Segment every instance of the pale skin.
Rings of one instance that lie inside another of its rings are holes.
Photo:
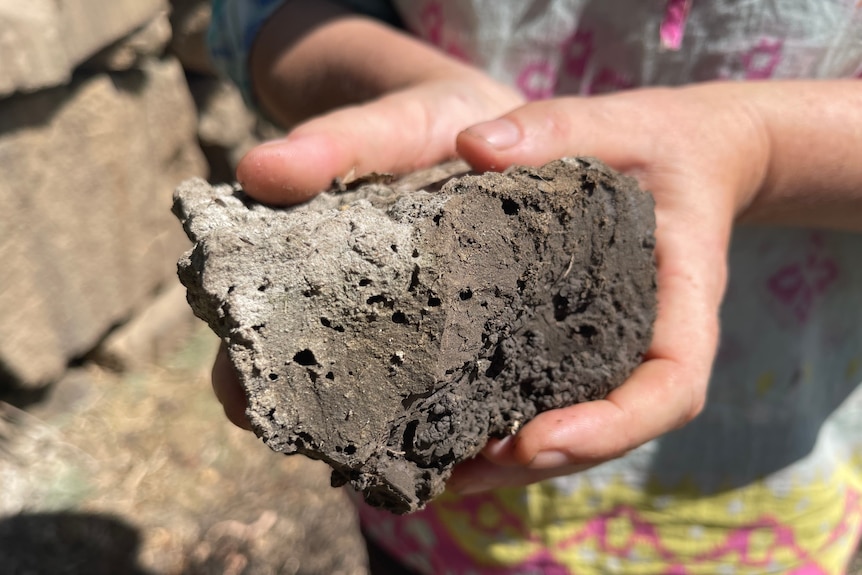
[[[350,15],[322,0],[293,0],[280,9],[263,28],[250,58],[254,88],[261,106],[273,119],[293,128],[285,139],[267,143],[249,152],[237,168],[237,177],[249,194],[263,201],[287,205],[305,201],[347,173],[406,172],[459,155],[478,170],[500,170],[512,164],[538,165],[563,156],[592,155],[633,176],[656,197],[659,314],[648,354],[628,380],[603,400],[545,412],[505,440],[491,440],[480,456],[459,465],[448,487],[464,493],[525,484],[574,472],[619,456],[652,439],[688,423],[702,410],[719,335],[718,314],[727,276],[727,250],[733,225],[740,223],[818,227],[862,232],[862,84],[858,80],[696,84],[680,88],[643,89],[594,98],[561,98],[526,104],[515,91],[411,38],[376,22]],[[245,399],[223,349],[213,368],[213,385],[230,421],[246,429]]]

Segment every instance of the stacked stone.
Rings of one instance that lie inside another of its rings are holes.
[[[264,119],[254,114],[246,107],[239,92],[233,84],[217,75],[209,59],[205,45],[205,37],[211,15],[210,0],[173,0],[171,19],[174,35],[169,49],[178,57],[186,71],[190,90],[199,111],[198,138],[210,166],[210,180],[214,182],[231,182],[237,162],[248,150],[262,140],[277,137],[281,133]]]
[[[206,0],[177,0],[172,8],[167,0],[0,0],[0,297],[0,389],[38,389],[62,377],[71,361],[87,356],[111,357],[120,364],[133,360],[158,339],[175,314],[187,314],[175,273],[175,261],[188,244],[169,212],[172,191],[181,180],[210,172],[201,148],[217,144],[237,155],[233,150],[251,145],[254,119],[223,81],[214,79],[202,43],[209,12]],[[189,85],[205,84],[193,99]],[[211,117],[215,108],[223,115],[221,120]],[[199,118],[195,102],[205,104]],[[228,178],[230,167],[217,167]],[[132,333],[117,326],[137,326]],[[165,294],[179,305],[164,303]],[[230,130],[212,128],[220,123]]]

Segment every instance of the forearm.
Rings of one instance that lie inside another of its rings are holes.
[[[740,220],[745,222],[832,228],[862,231],[862,83],[857,80],[766,82],[739,85],[738,91],[746,93],[743,100],[763,132],[768,149],[762,180],[756,190],[741,202]]]
[[[287,127],[336,108],[359,103],[428,79],[445,75],[474,74],[473,70],[447,57],[436,50],[384,24],[351,13],[340,5],[322,0],[291,0],[274,13],[262,28],[251,53],[249,62],[255,95],[262,108],[275,120]]]

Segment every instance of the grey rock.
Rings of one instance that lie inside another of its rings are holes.
[[[159,286],[173,280],[174,261],[189,245],[166,208],[172,191],[185,178],[206,173],[196,138],[194,109],[180,65],[172,59],[148,62],[142,69],[114,75],[99,74],[69,86],[6,99],[0,109],[0,264],[6,279],[0,288],[0,386],[36,388],[57,380],[70,360],[92,350],[113,326],[120,324],[150,299]]]
[[[81,64],[81,68],[91,71],[124,71],[140,65],[145,58],[157,58],[162,55],[171,39],[171,26],[167,11],[163,11],[141,27],[114,43],[100,51],[88,60]]]
[[[216,72],[209,55],[206,43],[206,34],[211,20],[212,10],[210,0],[172,0],[171,22],[173,33],[170,49],[179,59],[185,69],[199,74],[216,76]]]
[[[255,129],[255,116],[246,106],[237,88],[231,83],[225,80],[212,77],[198,76],[190,79],[189,86],[199,113],[198,136],[203,145],[231,148],[241,145],[250,138]]]
[[[654,220],[652,197],[594,159],[564,159],[539,168],[514,167],[502,174],[469,175],[447,181],[439,191],[404,191],[405,186],[368,183],[342,193],[325,193],[304,206],[278,210],[251,202],[238,188],[191,181],[176,190],[174,210],[195,246],[178,264],[191,307],[225,341],[249,400],[248,415],[257,434],[274,450],[322,459],[333,468],[333,484],[351,483],[371,503],[399,513],[415,511],[442,491],[454,465],[477,454],[490,436],[506,436],[541,411],[604,397],[637,366],[650,341],[655,312]]]
[[[185,290],[178,282],[170,285],[161,293],[157,294],[147,306],[135,313],[131,320],[112,331],[91,355],[98,364],[106,366],[118,371],[127,371],[142,370],[181,347],[181,343],[187,340],[200,323],[192,314],[185,300]]]
[[[48,87],[54,87],[68,82],[74,69],[97,52],[147,23],[167,5],[165,0],[65,0],[61,2],[54,0],[0,0],[0,96],[18,92],[31,92]]]

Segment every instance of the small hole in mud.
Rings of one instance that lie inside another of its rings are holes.
[[[435,296],[429,296],[428,301],[428,306],[433,307],[437,307],[441,305],[442,303],[441,299]]]
[[[442,218],[443,213],[439,213],[432,218],[434,224],[439,226]]]
[[[261,332],[265,326],[265,324],[260,324],[252,326],[252,329],[256,332]]]
[[[271,381],[275,381],[279,378],[278,374],[274,373],[270,373],[268,376],[268,377]]]
[[[569,298],[566,297],[558,293],[553,297],[552,301],[554,309],[554,317],[556,321],[563,321],[569,314]]]
[[[399,354],[397,353],[390,356],[390,364],[398,366],[403,365],[404,361],[403,358],[403,354]]]
[[[325,317],[321,317],[320,320],[321,325],[328,328],[333,329],[338,332],[343,333],[345,330],[343,326],[337,325],[333,325],[329,319]]]
[[[596,187],[596,183],[590,179],[585,175],[581,177],[581,188],[586,192],[588,196],[592,196],[594,192]]]
[[[373,283],[371,279],[365,278],[364,278],[359,280],[358,285],[362,287],[365,287],[370,285]]]
[[[330,371],[326,373],[325,378],[330,380],[334,380],[335,378],[334,373],[331,371]]]
[[[502,209],[506,215],[515,215],[519,213],[520,207],[517,202],[507,198],[502,200]]]
[[[412,252],[412,257],[414,258],[418,258],[419,256],[420,255],[418,250],[416,249],[415,248]]]
[[[506,358],[501,346],[497,346],[491,359],[491,362],[485,373],[485,376],[493,379],[502,373],[506,366]]]
[[[417,265],[415,265],[411,275],[410,283],[408,287],[408,292],[411,292],[415,290],[419,283],[419,279],[420,267]]]
[[[266,291],[270,284],[268,280],[262,284],[258,286],[257,290],[260,292],[264,292]]]
[[[392,244],[391,246],[390,244],[390,248],[393,252],[397,253],[398,251],[398,247],[396,244]]]
[[[365,302],[370,305],[377,304],[386,304],[388,299],[384,296],[379,294],[374,296],[369,297]]]
[[[317,379],[318,379],[318,373],[308,368],[307,372],[311,383],[316,383]]]
[[[516,283],[518,291],[521,292],[525,289],[526,285],[526,281],[523,279],[518,279]]]
[[[392,322],[400,324],[404,324],[408,323],[407,317],[402,311],[397,311],[392,314],[391,318]]]
[[[353,445],[349,445],[344,448],[344,453],[347,455],[351,455],[356,453],[357,448]]]
[[[591,338],[597,334],[597,330],[594,326],[588,325],[581,325],[578,330],[578,333],[582,336],[588,339]]]
[[[416,419],[408,423],[405,427],[405,430],[403,436],[403,445],[408,446],[413,446],[415,441],[416,431],[419,423]]]
[[[470,288],[466,288],[462,290],[461,290],[459,294],[459,297],[463,302],[472,298],[473,294],[472,290]]]
[[[293,360],[300,365],[307,366],[319,365],[313,353],[310,349],[305,349],[298,352],[294,355]]]
[[[314,287],[315,288],[310,288],[303,291],[302,295],[309,298],[317,296],[321,294],[321,292],[318,288]]]
[[[237,286],[232,285],[228,288],[227,292],[228,294],[232,294],[235,291],[236,287]]]

